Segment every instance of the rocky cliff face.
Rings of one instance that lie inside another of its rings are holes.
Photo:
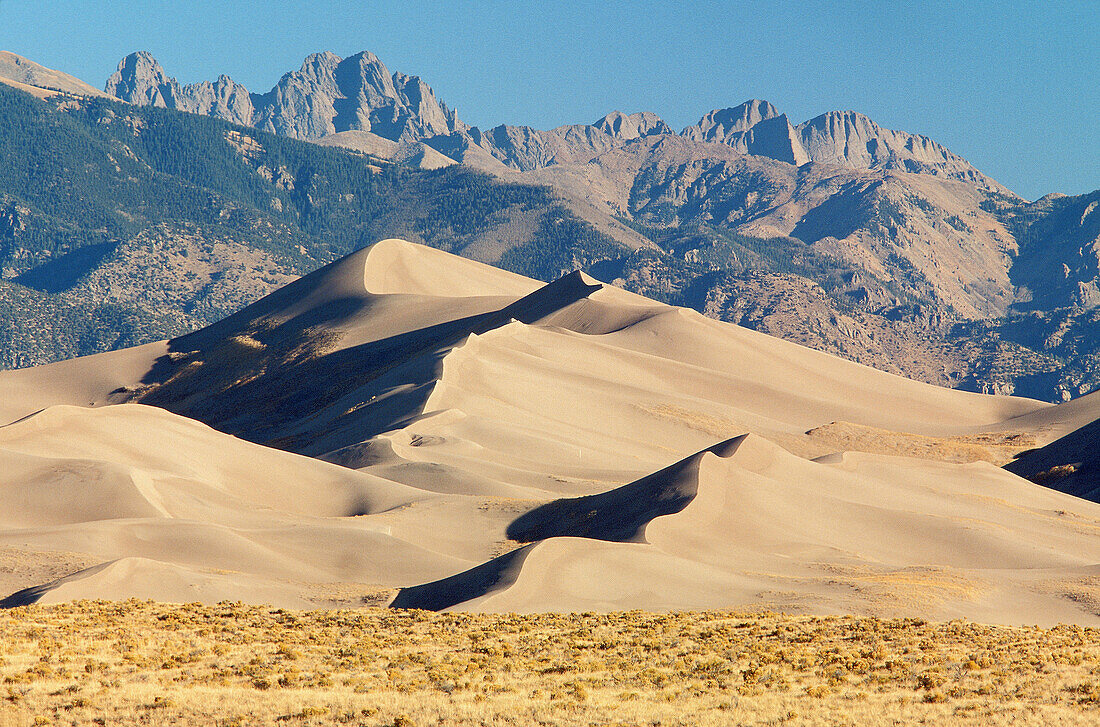
[[[617,146],[643,137],[677,135],[662,119],[650,112],[627,114],[615,111],[591,124],[574,124],[548,130],[502,125],[485,131],[465,125],[420,78],[392,72],[373,54],[366,51],[344,59],[330,52],[309,55],[298,70],[288,73],[266,94],[251,93],[224,75],[215,82],[181,86],[147,53],[141,52],[125,57],[107,83],[107,92],[131,103],[166,107],[212,116],[296,138],[313,140],[335,133],[352,130],[365,131],[396,142],[423,142],[450,158],[487,171],[517,170],[526,172],[553,165],[585,163]],[[861,170],[894,170],[956,179],[1003,194],[1012,194],[962,158],[927,137],[883,128],[862,114],[851,111],[833,111],[796,125],[767,100],[753,99],[734,107],[711,111],[679,134],[690,141],[723,144],[742,154],[765,157],[797,166],[811,161]]]
[[[712,111],[680,134],[694,140],[727,144],[742,153],[763,156],[798,165],[811,161],[857,169],[882,169],[928,174],[966,181],[1003,193],[1009,192],[1003,186],[983,174],[964,159],[927,137],[883,128],[867,117],[853,111],[832,111],[794,126],[770,103],[760,100],[750,100],[736,107]]]
[[[1016,308],[1025,311],[1045,310],[1068,306],[1088,310],[1100,307],[1100,191],[1075,197],[1049,195],[1031,204],[1017,208],[1009,215],[1009,223],[1020,242],[1020,254],[1012,268],[1013,277],[1018,287]]]
[[[526,173],[521,177],[565,191],[664,235],[705,225],[762,240],[795,239],[807,245],[815,257],[834,261],[860,272],[836,289],[841,300],[868,310],[879,310],[906,301],[920,301],[943,307],[967,319],[1002,315],[1013,301],[1014,287],[1008,272],[1017,249],[1014,237],[996,215],[983,207],[989,194],[972,185],[954,180],[882,169],[862,170],[813,162],[798,167],[763,156],[743,154],[725,144],[694,141],[684,137],[659,135],[627,142],[583,164],[557,164]]]
[[[242,125],[250,125],[254,114],[253,104],[247,89],[223,74],[214,82],[204,81],[198,84],[180,85],[176,79],[167,76],[158,61],[146,52],[138,52],[128,56],[121,61],[117,70],[108,80],[105,88],[107,93],[130,103],[175,109],[187,112],[211,116]]]
[[[217,81],[182,86],[166,74],[158,62],[147,52],[138,52],[124,58],[106,84],[107,92],[130,103],[163,107],[211,116],[295,138],[312,140],[334,133],[351,130],[369,131],[392,141],[408,141],[466,130],[456,113],[437,100],[431,88],[417,77],[391,72],[369,51],[344,59],[328,52],[309,55],[298,70],[285,75],[270,92],[256,95],[223,74]]]
[[[179,84],[168,78],[159,63],[148,52],[140,51],[127,56],[120,61],[117,70],[108,79],[105,86],[105,92],[131,104],[161,107],[174,107],[176,94]]]
[[[454,134],[426,139],[425,142],[440,152],[470,166],[491,172],[509,169],[526,172],[554,165],[586,163],[597,156],[622,144],[636,139],[674,134],[672,130],[656,113],[644,112],[630,114],[614,111],[591,124],[572,124],[549,130],[540,130],[525,126],[500,125],[484,132],[474,126]]]
[[[743,154],[762,156],[793,164],[797,166],[809,162],[810,158],[803,147],[800,136],[787,117],[766,101],[754,99],[732,108],[711,111],[695,124],[684,129],[680,135],[692,140],[719,143],[730,146]]]
[[[763,121],[777,117],[781,114],[770,102],[754,99],[731,108],[713,110],[700,119],[697,123],[682,130],[680,135],[693,140],[726,144],[735,148],[743,145],[745,136],[753,127]],[[745,153],[745,148],[740,148],[741,153]]]
[[[832,111],[798,125],[797,130],[806,153],[814,161],[838,165],[856,169],[883,169],[928,174],[966,181],[988,189],[1004,193],[1009,192],[1003,186],[983,174],[964,159],[927,137],[883,128],[867,117],[853,111]]]
[[[618,140],[625,141],[657,134],[673,134],[672,129],[656,114],[649,112],[641,112],[628,115],[618,111],[614,111],[592,124],[597,130],[607,134]]]

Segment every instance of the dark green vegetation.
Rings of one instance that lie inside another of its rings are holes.
[[[635,251],[574,215],[548,188],[507,182],[462,166],[424,172],[336,148],[322,147],[201,116],[98,99],[60,96],[43,101],[0,84],[0,367],[27,366],[175,336],[220,319],[300,275],[382,238],[402,237],[548,281],[576,268],[648,296],[928,382],[1060,401],[1100,386],[1099,194],[1047,198],[1031,204],[991,192],[982,206],[1007,223],[1021,250],[1011,275],[1021,301],[1005,319],[966,320],[935,299],[922,297],[914,274],[898,262],[891,275],[879,275],[829,254],[816,240],[848,219],[830,218],[828,201],[807,214],[791,236],[762,239],[739,234],[721,213],[692,214],[693,206],[653,201],[624,222],[656,244]],[[868,214],[888,247],[891,233],[905,226],[904,211],[879,199]],[[636,183],[639,199],[655,197],[644,174]],[[753,180],[736,178],[738,191]]]
[[[76,302],[11,283],[0,281],[0,354],[9,366],[20,367],[60,358],[59,353],[71,352],[75,355],[128,347],[167,337],[178,332],[181,326],[178,320],[115,304],[100,304]]]
[[[421,171],[184,113],[88,98],[40,100],[0,84],[0,263],[5,281],[0,312],[0,365],[30,365],[176,335],[233,311],[202,303],[228,271],[209,240],[231,240],[235,250],[251,251],[259,276],[304,273],[379,239],[397,235],[461,254],[469,243],[489,241],[503,267],[547,280],[600,259],[625,255],[623,247],[576,219],[543,187],[503,183],[467,168]],[[140,287],[153,281],[122,280],[103,271],[125,272],[131,278],[153,273],[134,266],[149,261],[132,248],[149,245],[184,272],[166,306],[149,306]],[[506,223],[521,215],[534,216],[538,241],[514,237]],[[242,304],[278,287],[257,282]],[[204,260],[195,261],[195,243],[196,239]]]
[[[465,170],[420,172],[249,129],[238,131],[224,122],[161,109],[129,106],[98,99],[40,101],[5,86],[0,88],[0,151],[6,163],[0,168],[0,260],[7,276],[20,275],[34,287],[64,288],[105,256],[112,246],[159,222],[183,222],[219,228],[247,236],[250,244],[307,268],[332,260],[390,233],[398,215],[407,231],[421,232],[428,242],[445,248],[447,240],[485,230],[502,211],[512,207],[541,208],[552,203],[548,192],[538,187],[499,184],[487,176]]]

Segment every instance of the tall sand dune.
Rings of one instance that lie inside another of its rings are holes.
[[[168,600],[207,600],[238,592],[243,600],[288,604],[379,603],[440,608],[507,610],[724,607],[756,604],[808,612],[906,613],[1015,622],[1096,622],[1100,615],[1100,505],[1024,479],[988,463],[1055,440],[1100,417],[1100,397],[1087,397],[1061,405],[954,391],[917,383],[637,296],[576,273],[546,284],[400,240],[384,240],[298,280],[215,325],[167,342],[0,375],[0,492],[11,505],[0,511],[0,546],[20,554],[11,584],[25,590],[20,599],[135,594]],[[73,562],[105,567],[61,581],[40,578],[65,554]]]

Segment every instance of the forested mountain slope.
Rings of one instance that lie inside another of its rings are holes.
[[[11,163],[0,168],[0,258],[7,311],[0,318],[0,365],[21,366],[167,337],[217,320],[302,273],[383,237],[400,236],[548,281],[576,267],[634,291],[917,379],[949,386],[1062,401],[1100,385],[1096,193],[1077,198],[1052,196],[1027,204],[929,140],[897,133],[865,157],[810,161],[776,152],[769,124],[787,123],[791,145],[812,127],[853,134],[877,129],[847,117],[792,126],[766,101],[709,113],[679,135],[653,114],[610,114],[594,123],[546,131],[504,126],[485,133],[458,124],[450,135],[393,141],[373,131],[346,131],[348,149],[326,148],[195,114],[158,107],[187,95],[166,77],[146,87],[146,107],[62,94],[40,100],[0,86],[0,150]],[[821,151],[827,140],[823,130],[805,144]],[[364,93],[362,98],[385,105],[394,99]],[[296,75],[282,85],[307,93]],[[381,62],[360,54],[359,70]]]

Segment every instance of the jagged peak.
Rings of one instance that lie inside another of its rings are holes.
[[[699,124],[709,121],[718,123],[727,121],[747,123],[746,130],[759,121],[768,118],[772,118],[779,115],[779,111],[769,101],[758,99],[750,99],[736,106],[711,110],[700,119]]]
[[[646,111],[628,114],[615,110],[594,122],[592,126],[614,137],[624,140],[628,140],[656,134],[673,133],[671,129],[657,114]]]
[[[363,65],[384,65],[380,59],[372,52],[368,50],[363,50],[342,60],[346,61],[353,61]]]
[[[750,99],[737,106],[713,110],[704,115],[696,124],[687,127],[681,131],[681,135],[698,140],[711,141],[724,141],[734,135],[745,133],[761,121],[780,116],[779,111],[769,102],[759,99]]]
[[[119,65],[121,66],[127,62],[127,61],[148,63],[154,65],[159,66],[160,64],[150,51],[140,50],[129,54],[123,58]]]
[[[148,51],[141,50],[129,54],[120,60],[116,70],[120,73],[128,70],[134,73],[139,73],[145,71],[162,79],[167,80],[166,75],[162,66],[156,58]]]
[[[313,65],[335,65],[340,63],[343,59],[336,54],[330,51],[321,51],[307,55],[304,59],[302,63],[301,69],[304,70]]]
[[[861,127],[879,131],[883,128],[867,115],[853,110],[835,110],[826,112],[800,124],[796,128],[800,131],[804,128],[822,128],[837,124],[845,124],[855,127]]]
[[[119,63],[116,70],[107,80],[104,90],[110,95],[131,103],[164,107],[172,105],[169,100],[173,94],[173,90],[177,85],[175,79],[168,77],[159,62],[147,51],[136,51],[124,57]]]
[[[759,99],[749,99],[733,109],[737,110],[742,109],[754,111],[764,117],[770,118],[779,115],[778,109],[767,100]]]

